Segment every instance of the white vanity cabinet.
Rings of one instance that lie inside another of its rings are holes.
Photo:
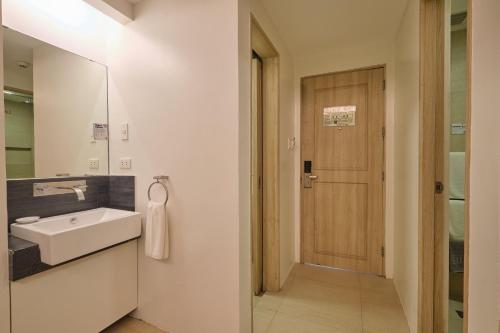
[[[137,240],[132,240],[125,243],[102,251],[32,276],[11,283],[11,303],[12,333],[97,333],[133,310],[137,307]]]

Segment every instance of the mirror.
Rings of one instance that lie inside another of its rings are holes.
[[[107,68],[103,65],[53,46],[31,37],[4,27],[4,87],[7,178],[43,178],[61,176],[104,175],[109,174],[108,139]]]

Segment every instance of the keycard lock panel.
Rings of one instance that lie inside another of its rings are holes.
[[[312,172],[312,161],[304,161],[304,175],[303,180],[304,188],[312,188],[312,178],[311,180]]]

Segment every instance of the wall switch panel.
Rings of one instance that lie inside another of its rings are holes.
[[[121,125],[120,134],[121,140],[127,140],[129,139],[128,128],[128,123],[122,123]]]
[[[452,123],[451,126],[451,134],[454,135],[464,135],[466,132],[466,124],[464,123]]]
[[[96,158],[92,159],[89,159],[89,169],[99,169],[99,159],[95,159]]]
[[[121,158],[120,161],[120,169],[131,169],[131,158]]]
[[[95,137],[94,136],[94,132],[93,125],[91,125],[89,131],[90,129],[90,142],[92,143],[96,143]]]
[[[296,145],[296,141],[295,137],[289,137],[288,140],[288,150],[293,151],[295,150]]]

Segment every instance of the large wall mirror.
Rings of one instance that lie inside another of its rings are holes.
[[[100,175],[108,174],[109,170],[107,81],[107,68],[103,65],[61,49],[26,35],[4,27],[4,87],[7,178],[41,178],[61,176]]]

